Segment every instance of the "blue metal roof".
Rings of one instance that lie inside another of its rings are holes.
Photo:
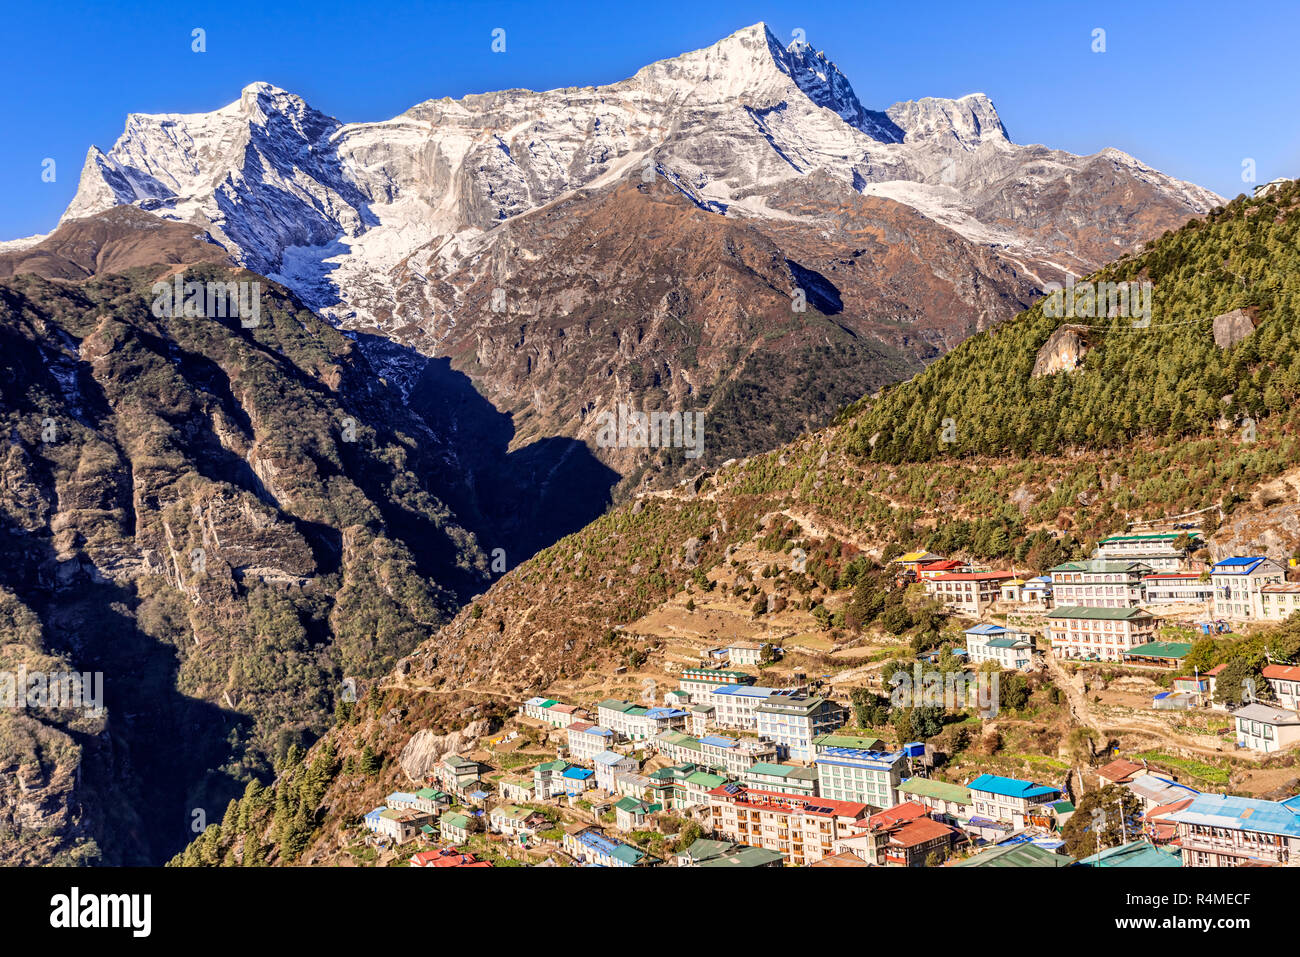
[[[594,756],[592,762],[611,766],[629,758],[621,753],[612,751],[604,751]]]
[[[683,710],[659,706],[649,708],[645,714],[646,717],[657,720],[675,717],[686,717],[687,713]]]
[[[1217,794],[1199,794],[1186,809],[1167,815],[1170,819],[1183,823],[1282,835],[1300,839],[1300,794],[1284,802],[1279,802]]]
[[[620,845],[602,834],[592,831],[587,831],[576,837],[579,843],[610,855]]]
[[[765,698],[777,693],[777,689],[756,686],[742,685],[727,685],[713,689],[712,694],[721,694]]]
[[[412,803],[416,801],[416,795],[405,792],[393,792],[385,799],[388,804],[392,804],[401,802]]]
[[[729,748],[738,746],[739,742],[737,740],[723,736],[712,735],[699,738],[699,743],[720,747]]]
[[[594,770],[578,767],[570,767],[564,771],[562,776],[566,778],[581,780],[585,780],[594,774]]]
[[[904,756],[904,751],[900,750],[892,752],[874,751],[844,747],[825,747],[815,755],[815,763],[851,767],[866,764],[884,768],[890,767]]]
[[[1266,560],[1266,556],[1255,556],[1253,557],[1231,557],[1214,563],[1211,571],[1220,570],[1234,574],[1249,574],[1258,565]]]
[[[968,784],[969,789],[1016,798],[1034,798],[1059,793],[1059,789],[1013,778],[987,774],[982,774]]]
[[[1006,633],[1007,629],[999,625],[987,623],[982,623],[966,630],[965,634],[987,635]]]

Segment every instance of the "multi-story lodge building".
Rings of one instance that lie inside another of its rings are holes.
[[[1185,604],[1208,603],[1213,600],[1213,584],[1207,580],[1203,581],[1201,573],[1185,572],[1159,572],[1143,577],[1144,603],[1149,605],[1168,604]]]
[[[566,728],[574,722],[587,719],[589,715],[576,706],[564,704],[553,699],[536,696],[527,700],[520,708],[521,714],[560,728]]]
[[[1278,704],[1293,711],[1300,711],[1300,666],[1269,664],[1262,667],[1262,675],[1268,683]]]
[[[707,735],[699,739],[703,764],[713,768],[721,768],[727,775],[737,778],[754,763],[776,761],[779,755],[777,745],[744,737],[740,739],[722,735]]]
[[[1094,658],[1113,661],[1121,660],[1123,653],[1131,648],[1153,641],[1156,635],[1157,619],[1147,611],[1136,608],[1106,608],[1073,606],[1058,607],[1047,614],[1048,635],[1051,642],[1053,655],[1064,658]]]
[[[1239,747],[1266,753],[1288,750],[1300,741],[1300,715],[1293,711],[1281,709],[1260,703],[1253,703],[1232,712],[1236,727],[1236,742]]]
[[[795,689],[779,689],[739,684],[716,687],[702,697],[701,702],[714,706],[713,721],[716,727],[746,730],[754,730],[757,726],[757,709],[775,696],[788,696],[798,693]]]
[[[688,810],[699,807],[708,807],[710,792],[728,783],[726,777],[690,763],[657,769],[648,775],[651,799],[667,810]]]
[[[1011,572],[1001,571],[946,573],[935,575],[924,582],[926,593],[939,601],[952,611],[978,617],[991,605],[1001,599],[1001,585],[1014,577]]]
[[[941,822],[953,824],[970,818],[973,813],[972,799],[970,788],[962,785],[920,777],[912,777],[898,785],[899,800],[919,803],[927,808],[932,818]]]
[[[1271,585],[1279,585],[1285,582],[1286,570],[1281,564],[1264,556],[1227,558],[1215,563],[1211,569],[1215,615],[1221,618],[1240,620],[1258,620],[1263,618],[1262,588]]]
[[[597,707],[598,719],[601,725],[629,740],[647,740],[666,730],[680,730],[684,728],[688,718],[687,712],[678,709],[658,706],[645,707],[617,699],[610,698],[600,702]]]
[[[1057,606],[1073,606],[1115,608],[1137,607],[1144,599],[1142,579],[1153,572],[1152,567],[1144,563],[1131,561],[1110,561],[1093,559],[1066,563],[1049,570],[1052,581],[1054,600]]]
[[[708,793],[712,827],[725,839],[781,852],[788,864],[798,866],[810,865],[833,853],[834,842],[853,836],[855,823],[868,817],[868,807],[863,803],[838,801],[822,797],[810,798],[750,788],[740,784],[725,784]]]
[[[1184,867],[1217,867],[1251,865],[1285,865],[1300,860],[1300,795],[1281,802],[1217,794],[1201,794],[1194,797],[1188,806],[1165,816],[1177,824]]]
[[[743,784],[756,789],[812,797],[818,795],[818,773],[815,768],[765,762],[759,762],[754,764],[742,774]]]
[[[570,757],[576,761],[588,762],[596,755],[609,749],[615,740],[614,732],[607,728],[584,721],[571,724],[567,729],[567,740]]]
[[[1176,571],[1184,567],[1190,552],[1201,546],[1195,535],[1188,535],[1189,545],[1185,548],[1176,546],[1175,542],[1186,533],[1152,533],[1148,534],[1131,534],[1110,536],[1101,540],[1093,553],[1094,559],[1121,561],[1138,561],[1158,571]]]
[[[619,774],[639,772],[639,763],[635,758],[613,751],[604,751],[594,756],[591,760],[594,769],[596,785],[604,789],[611,794],[616,793],[615,778]]]
[[[1283,583],[1263,585],[1260,590],[1260,617],[1264,620],[1283,620],[1300,611],[1300,582],[1283,582]]]
[[[995,662],[1004,669],[1015,670],[1025,668],[1031,663],[1034,646],[1032,633],[983,622],[965,631],[967,660],[970,664],[977,665],[990,661]]]
[[[968,784],[975,815],[1012,824],[1015,828],[1025,828],[1031,816],[1049,816],[1044,806],[1057,800],[1061,793],[1059,789],[1023,780],[987,774],[982,774]]]
[[[814,760],[818,775],[818,793],[822,797],[865,804],[877,810],[891,807],[898,803],[898,786],[909,772],[909,763],[903,750],[887,752],[828,744],[823,742],[817,745]],[[828,736],[832,741],[836,736]]]
[[[969,572],[973,569],[968,563],[953,559],[941,559],[921,563],[916,570],[916,575],[919,580],[926,581],[945,574],[964,573]]]
[[[931,855],[945,856],[959,836],[956,830],[931,818],[926,807],[918,802],[908,802],[876,813],[856,825],[858,836],[838,843],[835,849],[855,853],[872,866],[924,866]]]
[[[720,686],[743,685],[753,685],[756,681],[754,676],[744,672],[735,670],[705,668],[684,668],[679,675],[679,690],[691,703],[702,703],[709,693]]]
[[[813,760],[815,738],[842,726],[847,714],[841,706],[829,699],[804,695],[780,695],[771,697],[756,708],[756,730],[760,737],[775,743],[783,755],[800,762],[809,762]]]

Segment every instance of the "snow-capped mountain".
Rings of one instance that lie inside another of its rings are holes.
[[[612,85],[538,92],[515,90],[427,101],[386,122],[343,124],[311,108],[301,98],[265,83],[253,83],[233,104],[207,114],[130,115],[124,133],[107,153],[91,148],[65,222],[125,203],[201,226],[246,267],[282,281],[310,304],[345,326],[420,327],[434,344],[447,334],[440,325],[461,306],[456,288],[432,282],[494,251],[503,226],[578,190],[606,189],[625,177],[661,177],[704,210],[763,223],[799,218],[822,229],[823,209],[777,210],[771,199],[793,182],[815,175],[831,208],[841,190],[903,203],[962,239],[994,249],[1040,285],[1065,269],[1082,272],[1150,237],[1142,227],[1165,227],[1220,203],[1213,193],[1166,176],[1113,149],[1088,158],[1012,142],[988,97],[977,94],[954,100],[927,98],[872,111],[862,105],[849,82],[827,57],[799,40],[784,47],[761,22],[703,49],[649,65]]]

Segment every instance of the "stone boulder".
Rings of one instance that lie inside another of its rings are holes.
[[[1237,309],[1213,318],[1213,335],[1217,347],[1221,349],[1229,348],[1252,334],[1255,328],[1252,317],[1245,310]]]
[[[1071,325],[1063,325],[1054,331],[1038,352],[1031,376],[1038,377],[1051,375],[1061,371],[1072,371],[1081,365],[1090,347],[1087,337],[1089,331],[1085,326]]]
[[[434,734],[430,729],[422,729],[412,736],[403,749],[398,759],[403,771],[412,782],[423,785],[432,769],[445,755],[463,750],[472,745],[490,730],[489,723],[485,718],[471,722],[465,728],[442,735]]]

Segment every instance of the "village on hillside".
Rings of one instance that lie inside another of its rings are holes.
[[[1210,560],[1195,524],[1105,537],[1086,560],[1066,561],[1030,578],[919,550],[890,556],[884,568],[889,590],[942,615],[958,641],[920,651],[870,641],[834,648],[812,602],[779,608],[752,583],[784,577],[790,553],[748,545],[673,601],[623,629],[649,649],[610,671],[573,676],[518,702],[510,720],[474,747],[441,755],[420,787],[392,793],[354,828],[368,862],[415,866],[974,867],[1250,866],[1300,864],[1300,785],[1293,766],[1300,737],[1300,665],[1279,657],[1243,679],[1230,661],[1203,670],[1187,661],[1200,641],[1237,638],[1284,621],[1300,608],[1300,580],[1288,581],[1296,562],[1255,555]]]

